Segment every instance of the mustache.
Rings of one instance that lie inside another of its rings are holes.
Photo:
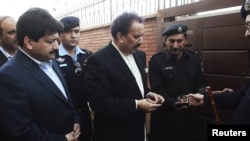
[[[50,54],[55,54],[58,50],[59,49],[55,49],[51,51]]]
[[[137,44],[136,46],[135,44],[135,48],[139,48],[141,44]]]

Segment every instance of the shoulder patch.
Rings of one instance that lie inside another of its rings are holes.
[[[153,58],[162,54],[162,52],[159,52],[153,55],[152,56],[151,58]]]
[[[191,55],[194,55],[200,57],[199,53],[196,51],[194,51],[186,50],[187,53]]]
[[[86,49],[81,49],[82,51],[87,53],[90,54],[94,54],[92,52]]]

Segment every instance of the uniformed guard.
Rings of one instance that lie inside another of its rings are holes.
[[[198,130],[201,129],[197,127],[197,123],[198,116],[193,108],[188,107],[188,103],[186,99],[182,100],[185,102],[178,101],[178,97],[184,97],[188,94],[194,92],[194,93],[199,91],[199,89],[204,88],[206,84],[203,73],[201,64],[201,60],[197,54],[184,48],[187,43],[187,31],[188,27],[183,24],[174,24],[165,30],[162,35],[165,37],[165,41],[166,49],[159,53],[153,56],[149,62],[149,80],[152,91],[162,95],[166,101],[164,105],[154,112],[151,113],[151,119],[150,128],[149,141],[163,141],[167,140],[176,141],[194,141],[198,140],[197,137]]]
[[[82,120],[81,127],[81,134],[79,140],[80,141],[91,141],[92,133],[92,128],[91,123],[90,112],[87,103],[87,99],[85,95],[85,91],[84,84],[85,86],[84,75],[85,65],[87,61],[88,58],[92,53],[86,49],[83,49],[78,46],[78,44],[80,36],[80,22],[79,18],[73,16],[69,16],[61,19],[60,21],[64,26],[64,30],[60,35],[60,43],[58,52],[56,54],[56,59],[64,75],[66,80],[76,109],[77,109]]]

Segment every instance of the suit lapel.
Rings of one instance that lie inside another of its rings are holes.
[[[141,92],[139,88],[135,78],[131,71],[124,60],[123,59],[119,53],[116,49],[112,44],[109,44],[108,48],[111,56],[114,59],[112,59],[114,63],[121,72],[126,76],[127,76],[127,77],[133,86],[135,86],[135,88],[138,92],[139,95],[140,93],[140,97],[142,97]]]
[[[58,76],[62,83],[65,90],[66,94],[68,98],[68,101],[71,102],[72,101],[71,96],[69,93],[69,90],[67,84],[61,71],[56,61],[54,59],[52,62],[52,66],[54,70]],[[71,104],[73,104],[72,102]]]
[[[43,72],[35,62],[29,58],[24,54],[20,51],[18,49],[18,51],[15,57],[22,63],[23,63],[23,67],[24,66],[28,69],[30,76],[47,89],[53,94],[57,96],[59,99],[68,104],[69,104],[68,102],[60,90],[52,80],[47,76],[45,72]],[[65,82],[62,82],[64,86],[65,86]],[[60,76],[58,77],[62,80],[60,77],[62,76]],[[66,92],[67,93],[68,93],[67,89]]]

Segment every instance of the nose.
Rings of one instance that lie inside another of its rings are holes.
[[[178,47],[179,45],[177,41],[176,40],[173,44],[173,47]]]
[[[143,43],[143,37],[140,37],[138,43],[141,44]]]
[[[58,41],[56,39],[53,45],[53,48],[57,50],[59,48]]]
[[[71,37],[76,37],[77,33],[73,31],[71,33]]]

